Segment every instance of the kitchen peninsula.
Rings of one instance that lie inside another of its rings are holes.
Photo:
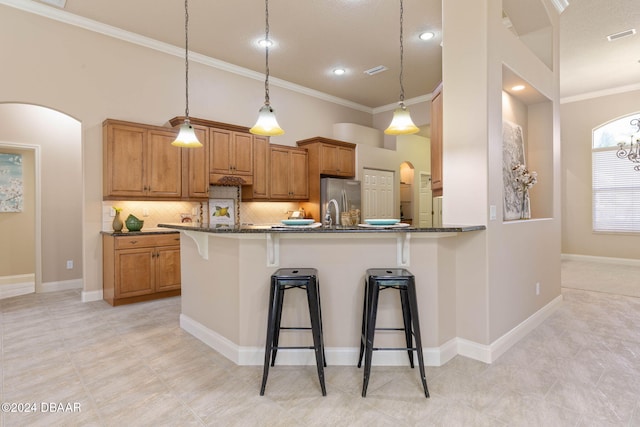
[[[323,326],[328,365],[352,365],[357,362],[360,339],[364,274],[367,268],[404,267],[410,270],[416,278],[422,335],[426,364],[439,365],[456,355],[454,346],[447,344],[456,337],[456,324],[461,314],[456,312],[456,301],[459,296],[458,281],[473,275],[459,273],[460,269],[469,269],[463,264],[466,255],[484,230],[485,226],[470,226],[435,228],[322,227],[312,228],[266,226],[217,228],[179,224],[158,224],[162,227],[179,230],[181,237],[182,309],[180,320],[181,327],[239,365],[259,365],[263,363],[270,276],[279,267],[313,267],[318,269],[321,293]],[[286,296],[298,300],[285,304],[282,325],[308,323],[308,312],[303,292]],[[401,319],[395,301],[380,300],[379,324],[401,324]],[[278,364],[313,364],[313,353],[305,350],[279,352]],[[373,364],[406,365],[406,352],[389,351],[376,354]],[[281,345],[308,345],[310,338],[308,332],[288,332],[281,335]],[[381,334],[380,343],[393,345],[403,338],[403,334]]]

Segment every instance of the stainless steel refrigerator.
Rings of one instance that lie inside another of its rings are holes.
[[[359,222],[361,205],[361,185],[360,181],[347,179],[331,178],[321,178],[321,193],[320,202],[321,220],[324,221],[327,211],[329,202],[334,199],[336,203],[331,206],[329,210],[332,220],[332,225],[340,225],[340,215],[336,215],[335,208],[335,204],[337,204],[340,213],[346,212],[350,212],[352,215],[354,226]],[[358,219],[355,219],[357,215]]]

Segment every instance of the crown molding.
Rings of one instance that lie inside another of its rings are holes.
[[[184,58],[184,48],[166,43],[93,20],[79,16],[57,8],[30,0],[0,0],[0,3],[20,10],[97,33],[161,52],[169,55]],[[373,108],[315,90],[281,79],[270,77],[270,85],[279,87],[322,100],[370,114],[374,114]],[[189,57],[190,61],[196,62],[207,66],[259,81],[264,80],[264,74],[201,54],[189,51]]]
[[[636,84],[629,85],[613,88],[590,92],[574,96],[564,97],[560,99],[560,104],[563,104],[575,102],[612,95],[629,92],[633,91],[640,90],[640,83]]]

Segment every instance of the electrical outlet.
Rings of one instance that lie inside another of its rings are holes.
[[[497,214],[496,209],[496,205],[490,205],[489,218],[491,220],[496,220]]]
[[[538,281],[535,286],[536,295],[540,295],[540,284]]]
[[[114,208],[110,208],[109,213],[110,217],[115,217],[116,213],[116,212]]]
[[[73,269],[73,260],[67,260],[66,263],[66,268],[69,269]]]
[[[143,208],[143,217],[147,217],[149,216],[149,212],[148,208],[144,207],[146,208]]]

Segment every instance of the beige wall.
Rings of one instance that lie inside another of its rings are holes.
[[[592,228],[592,202],[591,187],[592,183],[591,162],[592,130],[596,127],[616,118],[633,113],[640,114],[640,90],[562,104],[560,109],[562,122],[562,149],[564,154],[562,160],[563,187],[562,220],[562,253],[606,257],[640,259],[638,248],[640,241],[640,234],[593,233]]]
[[[9,148],[9,144],[14,145],[19,145],[0,140],[0,153],[9,154],[20,154],[22,158],[23,204],[23,212],[6,212],[0,213],[0,263],[0,277],[28,274],[35,274],[35,149]]]
[[[163,125],[172,117],[184,114],[184,58],[156,51],[0,5],[0,38],[4,57],[12,58],[11,66],[0,67],[0,81],[5,82],[0,100],[42,105],[65,113],[78,119],[82,124],[82,156],[84,196],[76,196],[74,201],[84,207],[84,221],[62,214],[59,206],[42,214],[52,220],[65,237],[53,240],[51,246],[75,241],[67,236],[83,229],[82,243],[75,243],[75,250],[82,247],[85,292],[101,290],[102,285],[100,232],[102,225],[102,122],[106,117],[159,125]],[[245,126],[252,126],[257,117],[257,111],[264,101],[264,82],[243,77],[192,62],[190,66],[190,115]],[[332,123],[349,122],[371,126],[370,114],[297,93],[272,85],[270,95],[280,123],[287,134],[271,139],[275,144],[294,145],[297,140],[317,136],[332,136]],[[54,266],[50,280],[61,280],[65,271]],[[74,156],[81,153],[77,147],[71,152],[59,152],[60,156]],[[44,129],[49,136],[59,132],[55,126]],[[55,246],[42,250],[53,253],[60,250]],[[64,195],[61,187],[51,190]]]

